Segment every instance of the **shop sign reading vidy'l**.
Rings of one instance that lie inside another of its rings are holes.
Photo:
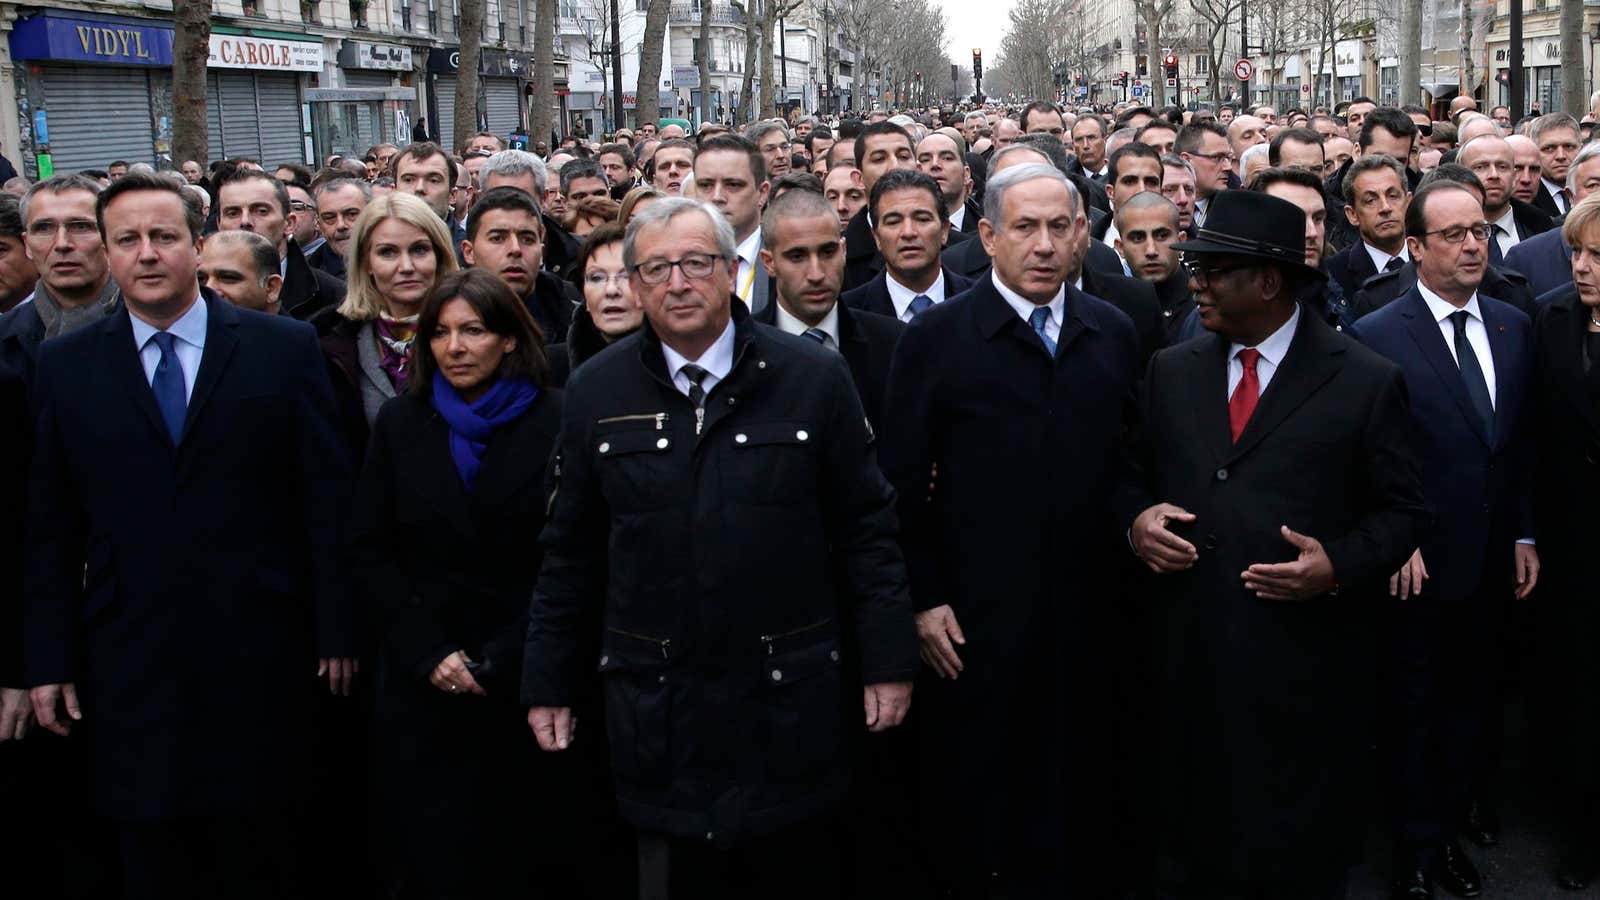
[[[173,31],[170,25],[160,22],[81,13],[66,14],[48,10],[41,14],[18,20],[13,27],[10,42],[13,58],[20,60],[54,60],[137,66],[168,67],[173,63]]]

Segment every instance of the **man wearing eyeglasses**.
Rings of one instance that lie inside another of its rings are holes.
[[[733,295],[734,229],[715,206],[683,197],[648,204],[632,220],[622,253],[644,310],[645,325],[590,361],[568,382],[543,565],[530,611],[522,689],[530,727],[543,751],[564,751],[599,730],[574,730],[573,709],[596,662],[585,648],[595,642],[619,812],[637,832],[641,897],[745,898],[758,882],[762,896],[791,900],[846,895],[840,812],[851,784],[851,733],[860,728],[879,733],[899,725],[909,707],[918,659],[905,564],[895,540],[894,495],[875,462],[873,440],[844,355],[758,322]],[[900,872],[904,861],[870,856],[861,864]]]
[[[1406,215],[1407,243],[1416,268],[1416,284],[1402,297],[1356,323],[1352,335],[1399,366],[1412,402],[1409,426],[1434,524],[1420,535],[1420,546],[1390,578],[1393,682],[1381,695],[1391,698],[1390,802],[1398,815],[1395,896],[1431,898],[1433,881],[1457,896],[1476,896],[1484,881],[1457,841],[1461,832],[1481,843],[1494,843],[1498,827],[1487,792],[1497,765],[1498,724],[1503,702],[1503,641],[1514,602],[1526,599],[1538,580],[1539,562],[1534,543],[1531,473],[1534,455],[1525,421],[1532,375],[1532,331],[1529,317],[1512,306],[1478,292],[1488,266],[1491,230],[1478,195],[1467,185],[1440,180],[1419,188]]]
[[[1379,632],[1370,614],[1386,579],[1414,548],[1428,515],[1409,445],[1407,400],[1399,369],[1307,313],[1300,299],[1324,275],[1305,261],[1305,212],[1288,200],[1253,190],[1221,193],[1194,239],[1175,245],[1190,261],[1192,290],[1207,334],[1157,353],[1148,368],[1139,433],[1112,508],[1134,554],[1155,574],[1152,599],[1160,661],[1160,761],[1154,831],[1160,835],[1157,895],[1165,897],[1344,898],[1349,868],[1365,849],[1375,671]]]
[[[1212,123],[1190,124],[1179,131],[1175,146],[1178,155],[1192,166],[1195,176],[1194,224],[1198,227],[1204,225],[1207,207],[1218,192],[1228,190],[1237,158],[1222,127]]]
[[[762,155],[769,178],[775,178],[790,172],[792,168],[792,144],[787,128],[773,121],[757,122],[744,130],[744,137],[756,145]]]

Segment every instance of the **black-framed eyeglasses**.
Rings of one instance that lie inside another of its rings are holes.
[[[1439,235],[1448,244],[1461,244],[1469,232],[1481,242],[1487,242],[1492,234],[1493,224],[1486,222],[1482,222],[1471,226],[1452,226],[1447,228],[1424,232],[1424,236]]]
[[[1237,161],[1237,155],[1230,151],[1220,151],[1222,152],[1208,154],[1202,153],[1193,153],[1192,156],[1208,159],[1215,163],[1225,162],[1232,163]]]
[[[708,254],[691,253],[677,260],[649,259],[633,267],[643,283],[652,285],[664,283],[670,279],[672,269],[676,267],[681,269],[686,278],[697,280],[704,279],[711,276],[720,257]]]
[[[1193,262],[1188,262],[1187,267],[1191,276],[1199,288],[1206,289],[1211,279],[1225,276],[1239,270],[1257,268],[1253,264],[1245,263],[1223,266],[1206,266]]]

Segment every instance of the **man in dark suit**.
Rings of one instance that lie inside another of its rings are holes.
[[[1561,227],[1553,228],[1518,244],[1506,254],[1504,267],[1522,274],[1528,279],[1530,288],[1536,297],[1573,282],[1570,262],[1571,252],[1563,240]],[[1568,170],[1568,186],[1573,193],[1574,203],[1578,203],[1600,189],[1600,143],[1590,143],[1578,152]]]
[[[319,687],[347,693],[354,668],[356,620],[339,572],[338,510],[345,508],[351,472],[336,425],[331,391],[311,327],[203,297],[196,278],[201,217],[170,179],[132,172],[99,195],[96,213],[125,309],[41,348],[35,391],[37,439],[31,465],[26,581],[26,673],[39,723],[61,735],[81,728],[89,740],[95,806],[117,828],[127,897],[282,897],[302,892],[310,809],[304,792],[315,736],[305,709]]]
[[[1356,139],[1356,155],[1339,167],[1324,183],[1330,211],[1338,210],[1348,203],[1343,190],[1346,179],[1356,160],[1369,156],[1387,155],[1407,166],[1411,157],[1411,151],[1419,137],[1417,125],[1407,114],[1390,107],[1379,107],[1368,112],[1363,118]],[[1361,239],[1357,226],[1346,217],[1329,215],[1328,242],[1338,249],[1342,249]],[[1405,191],[1412,191],[1419,185],[1421,174],[1408,168],[1403,168]]]
[[[1327,259],[1327,272],[1340,286],[1346,296],[1355,296],[1367,279],[1380,272],[1401,268],[1408,259],[1405,242],[1404,217],[1410,194],[1403,165],[1395,158],[1380,154],[1362,157],[1353,161],[1346,175],[1341,189],[1344,199],[1341,217],[1358,230],[1360,238]]]
[[[1459,183],[1440,181],[1420,188],[1407,217],[1408,244],[1416,264],[1417,282],[1403,297],[1357,322],[1352,335],[1401,367],[1412,403],[1412,436],[1435,525],[1391,582],[1390,592],[1398,598],[1392,656],[1390,770],[1399,849],[1394,896],[1407,899],[1431,896],[1433,878],[1457,896],[1472,896],[1482,889],[1482,877],[1456,841],[1460,830],[1481,843],[1493,844],[1498,827],[1486,794],[1495,769],[1505,672],[1494,662],[1503,657],[1512,597],[1525,598],[1538,580],[1538,555],[1533,545],[1531,433],[1525,419],[1532,366],[1531,324],[1524,313],[1479,291],[1491,240],[1477,193]]]
[[[1007,167],[988,182],[980,237],[994,260],[993,271],[957,301],[930,310],[907,327],[892,364],[879,459],[895,490],[924,659],[928,669],[918,691],[921,721],[917,751],[924,784],[919,816],[926,871],[939,871],[939,888],[955,896],[1107,896],[1124,875],[1104,860],[1115,835],[1104,826],[1112,798],[1107,788],[1109,703],[1102,683],[1113,668],[1101,626],[1111,608],[1097,601],[1109,539],[1100,525],[1138,362],[1138,340],[1126,317],[1109,304],[1076,289],[1068,278],[1086,227],[1077,193],[1059,170],[1038,163]]]
[[[775,301],[755,317],[756,321],[775,326],[784,331],[806,337],[841,353],[846,359],[869,422],[876,424],[880,421],[891,356],[904,325],[894,317],[848,306],[838,293],[843,276],[844,250],[828,200],[812,191],[798,190],[785,193],[770,204],[763,216],[763,263],[772,277]],[[815,221],[825,216],[833,218],[832,242]],[[899,175],[919,173],[890,173],[880,184]]]
[[[567,334],[582,297],[571,283],[541,268],[542,255],[546,246],[542,217],[532,197],[521,190],[509,187],[498,187],[482,193],[468,216],[467,234],[458,251],[468,265],[482,268],[498,276],[510,286],[523,301],[547,340],[556,341]]]
[[[912,170],[894,170],[877,179],[867,205],[874,223],[873,235],[886,267],[865,284],[844,293],[839,300],[845,305],[908,323],[917,315],[965,291],[973,281],[941,266],[940,250],[949,227],[937,182],[931,176]]]
[[[258,169],[236,169],[218,187],[219,230],[242,230],[256,232],[276,244],[281,261],[283,284],[279,294],[279,306],[286,315],[305,320],[324,308],[336,306],[343,300],[345,292],[344,282],[322,270],[309,265],[290,233],[290,199],[284,183]]]
[[[1372,610],[1385,580],[1416,545],[1428,517],[1409,444],[1406,396],[1399,368],[1304,313],[1302,283],[1323,276],[1305,263],[1303,210],[1264,192],[1219,193],[1195,239],[1177,245],[1192,261],[1193,282],[1207,335],[1157,353],[1146,376],[1141,427],[1112,508],[1134,552],[1155,573],[1156,657],[1160,662],[1157,897],[1343,897],[1348,868],[1363,850],[1374,678],[1371,663],[1378,637]]]
[[[855,140],[856,163],[862,187],[870,194],[873,186],[883,174],[894,169],[917,169],[915,149],[911,135],[898,125],[885,121],[867,124]],[[864,208],[851,220],[844,233],[847,254],[844,289],[848,290],[866,283],[884,267],[873,235],[869,208]]]
[[[1514,153],[1509,143],[1497,134],[1477,136],[1462,146],[1458,156],[1459,164],[1471,170],[1481,183],[1484,194],[1484,217],[1491,225],[1493,233],[1488,250],[1490,263],[1502,264],[1506,254],[1521,243],[1554,227],[1552,218],[1533,205],[1516,199],[1511,193],[1514,174]]]
[[[1583,143],[1580,139],[1578,122],[1567,113],[1552,113],[1540,117],[1533,122],[1527,134],[1538,149],[1540,165],[1540,183],[1532,204],[1555,220],[1563,217],[1574,201],[1567,180],[1568,170]]]
[[[319,184],[314,190],[317,224],[324,239],[322,245],[305,258],[310,265],[340,279],[344,279],[347,268],[346,258],[354,223],[371,199],[371,187],[367,182],[351,178],[337,178]]]
[[[943,205],[949,220],[952,234],[975,234],[982,212],[978,202],[969,194],[968,187],[971,175],[969,168],[963,161],[964,148],[955,137],[947,133],[933,132],[926,136],[917,147],[917,159],[918,169],[934,178],[940,188]]]
[[[1165,337],[1162,346],[1174,343],[1181,327],[1195,306],[1188,284],[1189,276],[1174,245],[1181,239],[1178,209],[1171,201],[1157,193],[1143,192],[1126,199],[1118,208],[1118,251],[1128,262],[1137,278],[1151,285],[1158,300]]]

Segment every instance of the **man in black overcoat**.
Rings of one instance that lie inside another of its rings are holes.
[[[1288,200],[1253,192],[1219,193],[1194,239],[1176,246],[1190,255],[1196,301],[1209,334],[1157,353],[1145,379],[1140,430],[1114,508],[1131,548],[1158,576],[1153,587],[1160,700],[1157,897],[1343,897],[1347,869],[1361,851],[1369,815],[1359,801],[1370,787],[1378,612],[1386,579],[1416,546],[1428,518],[1408,438],[1408,404],[1399,368],[1325,326],[1295,301],[1305,282],[1323,277],[1304,258],[1305,213]]]
[[[1115,610],[1105,594],[1104,559],[1113,542],[1104,515],[1119,461],[1123,426],[1139,364],[1139,340],[1126,314],[1070,283],[1087,226],[1078,195],[1062,172],[1042,163],[1007,167],[989,180],[985,203],[997,214],[980,222],[979,238],[994,259],[994,269],[959,299],[923,312],[907,328],[893,359],[879,457],[895,489],[926,671],[919,692],[917,753],[924,785],[920,807],[924,870],[939,873],[930,887],[951,897],[1109,897],[1107,881],[1124,878],[1104,857],[1114,837],[1106,826],[1110,673],[1103,623]]]

